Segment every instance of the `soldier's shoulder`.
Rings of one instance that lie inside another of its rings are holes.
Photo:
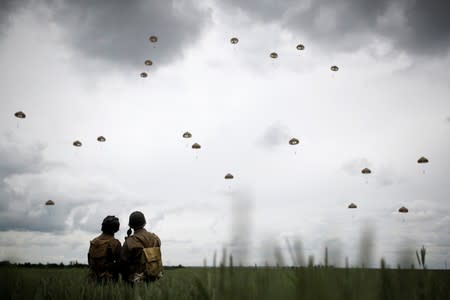
[[[152,238],[156,240],[157,240],[158,244],[161,245],[161,241],[158,235],[152,232],[150,232]]]
[[[123,244],[120,242],[121,241],[115,238],[114,237],[111,241],[111,244],[115,246],[120,246]]]

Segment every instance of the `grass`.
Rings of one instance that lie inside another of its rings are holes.
[[[440,299],[450,299],[450,272],[442,270],[372,269],[353,268],[347,269],[308,267],[303,268],[239,267],[199,268],[186,268],[165,271],[165,277],[158,282],[131,287],[124,283],[100,285],[92,284],[86,281],[87,269],[77,269],[21,268],[11,266],[0,268],[0,299],[168,299],[344,299]]]

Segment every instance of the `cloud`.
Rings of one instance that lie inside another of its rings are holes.
[[[351,176],[360,176],[361,174],[361,170],[367,167],[371,169],[372,165],[367,158],[356,158],[343,163],[343,164],[341,169],[346,173]]]
[[[33,2],[23,0],[18,2],[12,1],[7,1],[0,6],[0,24],[4,23],[21,6],[33,11],[43,7],[48,11],[48,20],[41,20],[44,22],[53,21],[63,29],[63,35],[67,43],[73,47],[78,54],[93,61],[105,62],[115,68],[133,68],[139,70],[144,70],[144,60],[151,59],[154,63],[152,69],[171,62],[181,57],[186,49],[197,41],[206,26],[210,21],[210,10],[198,6],[197,2],[192,0],[173,1],[143,0],[124,1],[116,0],[100,0],[96,1],[82,0],[77,1],[63,0],[59,1],[51,0]],[[153,47],[148,39],[150,35],[156,35],[160,39]]]
[[[275,23],[297,35],[307,44],[308,40],[316,42],[326,47],[332,51],[341,50],[356,50],[371,43],[377,43],[381,40],[387,40],[391,42],[396,51],[401,50],[414,54],[426,54],[447,53],[450,46],[450,2],[443,0],[432,1],[384,0],[379,1],[363,0],[355,0],[333,1],[329,0],[307,1],[283,0],[275,2],[267,0],[262,1],[240,0],[229,0],[221,3],[235,15],[237,8],[254,19],[264,23]]]
[[[102,219],[109,214],[114,214],[113,208],[105,203],[110,197],[124,197],[120,193],[98,180],[88,179],[89,184],[79,179],[78,174],[72,174],[64,164],[44,159],[45,146],[39,143],[23,143],[8,135],[2,135],[0,139],[0,231],[7,231],[12,230],[21,231],[50,232],[61,233],[67,230],[79,229],[90,232],[98,232]],[[49,199],[55,200],[56,206],[45,206],[45,202]]]
[[[289,139],[288,131],[286,127],[279,122],[277,122],[268,127],[263,134],[258,140],[259,144],[266,148],[271,148],[284,144],[286,144]]]

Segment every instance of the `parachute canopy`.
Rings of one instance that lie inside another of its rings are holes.
[[[400,207],[398,211],[401,213],[408,213],[408,209],[406,207],[402,206],[401,209]]]
[[[237,44],[239,41],[239,39],[235,37],[234,37],[230,39],[231,44]]]
[[[289,140],[289,144],[291,145],[295,145],[299,144],[299,140],[295,138],[293,138]]]
[[[185,132],[184,134],[183,132],[183,138],[191,138],[192,136],[193,135],[189,132]]]
[[[200,149],[201,148],[200,144],[196,143],[195,142],[192,146],[192,149]]]
[[[26,116],[24,112],[20,111],[17,112],[13,115],[18,118],[22,119],[26,118]]]
[[[103,136],[99,136],[97,139],[97,141],[101,142],[105,142],[106,140],[107,139]]]
[[[369,168],[365,168],[361,170],[361,173],[364,174],[371,174],[371,170]]]
[[[306,47],[302,44],[298,44],[296,47],[297,50],[304,50],[305,48]]]
[[[45,204],[46,206],[55,205],[54,201],[50,200],[46,201]]]
[[[357,205],[353,203],[352,202],[349,206],[348,204],[348,208],[351,209],[356,209],[357,207]]]
[[[270,57],[274,59],[278,58],[278,54],[276,52],[272,52],[271,54],[270,52]]]
[[[235,177],[231,174],[229,173],[227,174],[226,174],[224,178],[227,179],[232,179]]]
[[[420,164],[424,163],[428,163],[429,161],[427,158],[422,156],[422,157],[419,158],[417,162]]]
[[[336,66],[331,66],[330,70],[331,68],[331,72],[332,71],[336,72],[337,71],[340,69]]]
[[[145,78],[149,75],[145,72],[142,72],[140,75],[141,78]]]
[[[83,144],[79,141],[77,140],[73,142],[73,146],[77,147],[81,147],[82,145]]]
[[[145,65],[150,66],[154,63],[152,61],[148,59],[149,60],[145,60],[144,64],[145,62]]]
[[[158,37],[153,35],[149,37],[149,41],[153,43],[156,43],[158,41]]]

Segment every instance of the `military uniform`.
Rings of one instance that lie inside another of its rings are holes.
[[[90,246],[88,254],[89,274],[89,278],[96,281],[111,280],[118,281],[120,270],[120,264],[121,242],[113,237],[115,235],[103,233],[91,241],[90,242]]]
[[[132,283],[142,281],[153,281],[158,279],[161,275],[153,276],[146,276],[145,273],[146,263],[144,258],[144,248],[161,247],[161,242],[159,238],[156,234],[149,232],[143,228],[140,228],[135,230],[134,234],[126,238],[121,251],[122,277],[125,280]]]

